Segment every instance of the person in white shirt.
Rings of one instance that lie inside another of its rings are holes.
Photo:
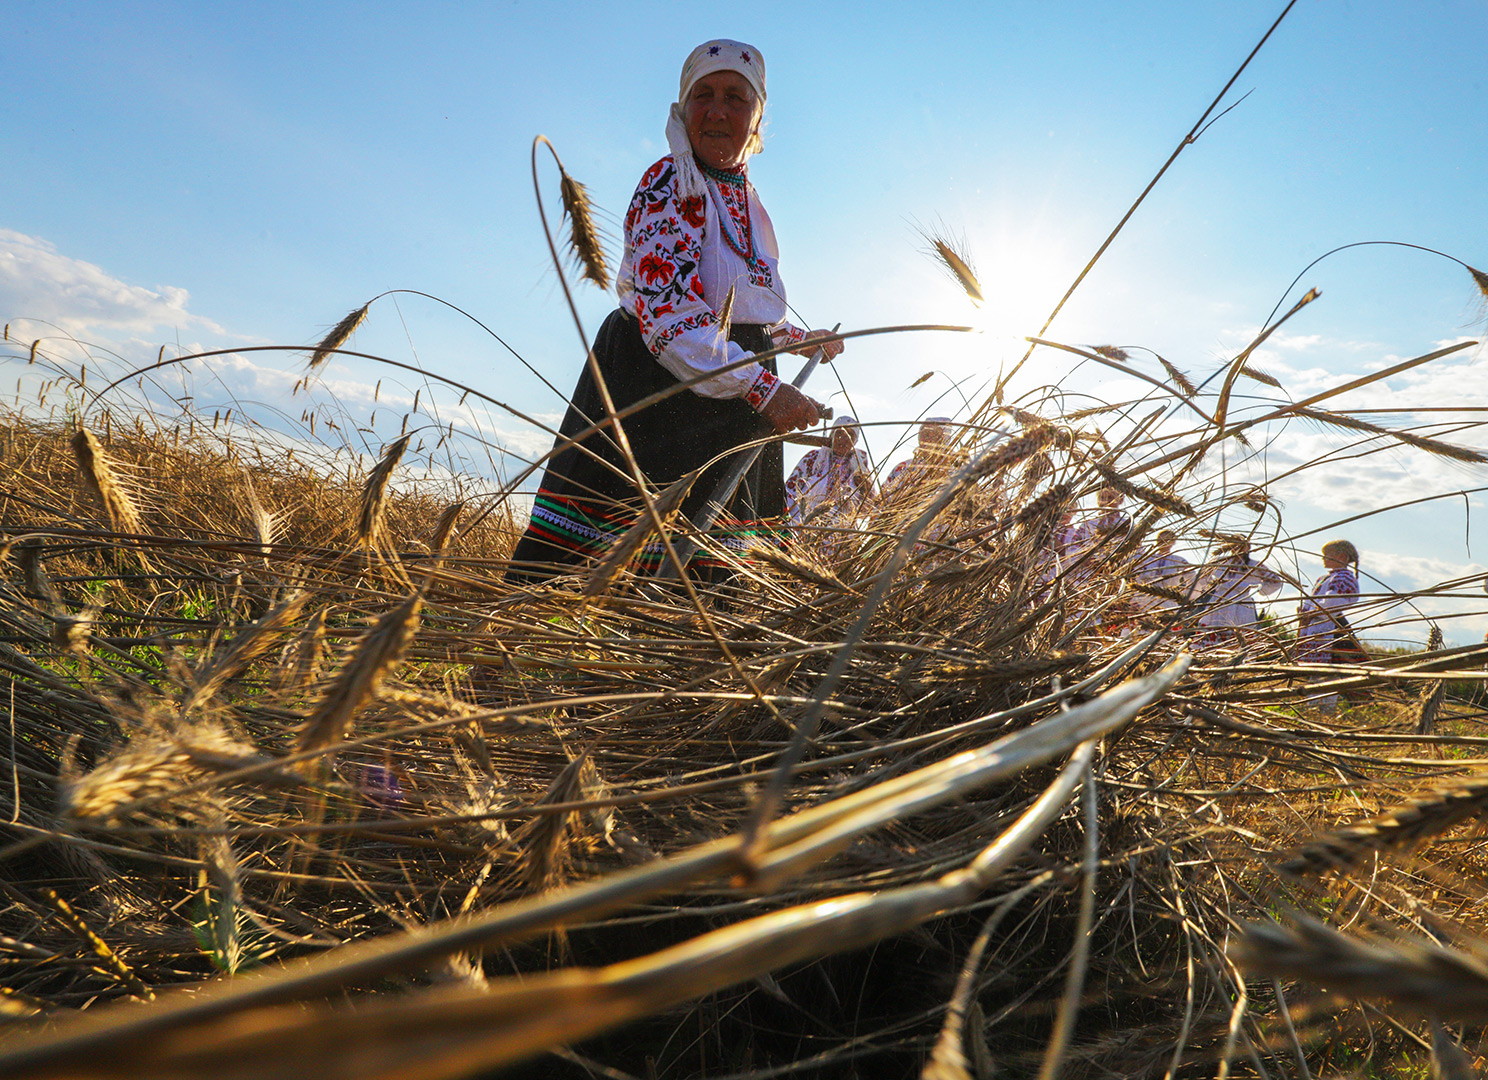
[[[859,430],[856,419],[845,414],[834,421],[828,446],[811,450],[801,458],[786,482],[786,505],[788,518],[794,524],[802,524],[820,513],[845,518],[855,518],[879,493],[866,452],[857,446]]]
[[[1170,529],[1157,532],[1152,549],[1138,560],[1132,572],[1132,579],[1140,584],[1158,587],[1170,592],[1191,596],[1196,582],[1197,572],[1190,560],[1173,552],[1177,535]],[[1138,592],[1134,605],[1143,613],[1166,613],[1176,610],[1180,605],[1176,599]]]
[[[1359,556],[1356,547],[1349,540],[1337,539],[1324,545],[1321,551],[1325,571],[1314,584],[1310,593],[1300,601],[1298,609],[1298,632],[1296,652],[1298,663],[1333,664],[1355,659],[1365,659],[1343,611],[1359,601],[1357,570]],[[1314,705],[1330,712],[1336,705],[1338,694],[1316,696]]]
[[[1227,544],[1218,560],[1205,566],[1201,574],[1200,587],[1207,592],[1209,607],[1199,616],[1198,624],[1210,631],[1203,644],[1214,645],[1227,642],[1244,643],[1243,631],[1256,625],[1259,617],[1253,595],[1270,596],[1279,591],[1284,579],[1251,556],[1250,542],[1242,538]]]

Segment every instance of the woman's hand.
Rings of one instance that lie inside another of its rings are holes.
[[[819,343],[819,339],[833,336],[832,331],[820,330],[807,331],[801,344],[791,350],[795,354],[808,356],[815,352],[817,348],[821,348],[823,352],[823,361],[830,361],[842,353],[844,348],[844,342],[837,340]]]
[[[808,397],[791,384],[782,381],[769,401],[761,411],[761,415],[771,424],[777,434],[784,434],[813,426],[820,420],[823,407],[820,403]]]

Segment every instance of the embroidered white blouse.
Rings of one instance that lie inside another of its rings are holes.
[[[1317,580],[1310,595],[1299,602],[1299,644],[1305,649],[1311,648],[1306,639],[1327,637],[1328,641],[1339,628],[1330,614],[1338,614],[1358,602],[1358,583],[1356,575],[1347,565],[1327,572]]]
[[[850,454],[839,456],[828,447],[820,447],[803,455],[786,482],[787,511],[792,522],[800,523],[822,504],[842,504],[841,508],[850,512],[860,509],[877,495],[876,485],[866,453],[856,446]]]
[[[1279,590],[1285,580],[1260,562],[1249,562],[1247,556],[1245,560],[1234,558],[1204,568],[1200,584],[1209,591],[1211,602],[1215,605],[1201,615],[1198,624],[1205,627],[1249,626],[1257,622],[1258,616],[1252,593],[1258,593],[1262,596],[1271,596]]]
[[[731,288],[735,291],[731,322],[766,324],[777,347],[804,341],[805,332],[785,321],[786,300],[778,269],[779,252],[773,226],[743,168],[736,175],[704,168],[707,198],[678,199],[674,193],[675,169],[670,155],[653,164],[642,177],[626,214],[624,255],[616,279],[620,305],[637,316],[644,341],[658,361],[679,379],[685,380],[720,369],[751,354],[727,338],[718,315]],[[774,396],[779,380],[757,363],[748,363],[693,386],[693,391],[710,398],[743,397],[760,410]]]

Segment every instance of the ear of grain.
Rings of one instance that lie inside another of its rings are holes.
[[[749,558],[766,564],[781,572],[809,582],[831,592],[848,593],[853,591],[827,568],[814,565],[773,545],[759,544],[748,548]]]
[[[66,613],[66,607],[53,585],[45,570],[42,558],[43,546],[38,542],[27,542],[16,545],[15,550],[27,591],[42,600],[53,615],[60,615]]]
[[[382,458],[369,474],[362,493],[356,536],[359,544],[366,547],[372,546],[383,532],[387,490],[391,476],[410,440],[412,435],[404,435],[389,446]]]
[[[218,968],[230,975],[238,972],[244,957],[243,943],[240,931],[242,896],[238,863],[225,836],[204,837],[199,846],[199,856],[204,866],[201,889],[206,927],[205,937],[212,942],[211,958]]]
[[[1119,411],[1124,407],[1118,405],[1096,405],[1066,413],[1063,418],[1067,422],[1074,422],[1092,417]]]
[[[96,608],[90,608],[75,614],[59,614],[54,617],[52,624],[51,641],[56,648],[65,652],[80,653],[86,650],[91,640],[93,626],[100,611]]]
[[[182,714],[187,713],[215,697],[227,683],[254,661],[269,651],[281,638],[285,629],[298,617],[308,595],[300,593],[244,629],[193,681],[193,686],[182,705]]]
[[[264,508],[258,497],[250,476],[244,475],[249,514],[256,539],[259,545],[259,553],[264,556],[269,556],[274,533],[274,519],[272,514]]]
[[[1483,304],[1488,304],[1488,274],[1473,267],[1469,266],[1468,268],[1483,299]]]
[[[1163,490],[1136,485],[1129,481],[1120,473],[1112,467],[1098,461],[1095,466],[1108,485],[1115,488],[1127,497],[1139,500],[1170,514],[1191,517],[1197,513],[1193,506],[1180,497]]]
[[[569,864],[569,835],[576,816],[573,812],[543,813],[533,819],[518,838],[521,848],[520,873],[531,892],[543,892],[562,882]],[[589,755],[587,748],[565,766],[535,805],[548,806],[583,800],[584,771]]]
[[[85,486],[98,501],[107,515],[111,526],[116,532],[135,534],[143,533],[139,512],[133,500],[119,478],[108,456],[92,432],[80,427],[72,438],[71,445],[79,466],[80,476]]]
[[[429,541],[430,550],[437,555],[442,554],[465,505],[466,501],[462,500],[451,504],[441,512]]]
[[[370,306],[369,302],[345,316],[321,341],[314,349],[309,364],[311,368],[317,367],[333,352],[341,348],[366,318]]]
[[[970,299],[979,303],[984,301],[984,296],[976,275],[968,259],[954,249],[944,238],[932,238],[932,246],[935,254],[944,266],[957,281]]]
[[[1246,973],[1267,977],[1304,980],[1337,993],[1368,1000],[1386,1000],[1415,1013],[1447,1020],[1480,1023],[1488,1018],[1488,971],[1478,959],[1431,944],[1399,943],[1380,939],[1360,940],[1300,915],[1294,928],[1271,925],[1247,925],[1232,950],[1233,957]]]
[[[1241,374],[1257,382],[1280,389],[1282,384],[1273,376],[1250,365],[1242,365],[1239,370]]]
[[[338,677],[328,689],[317,708],[306,720],[297,745],[298,752],[315,752],[342,741],[356,715],[376,694],[387,675],[396,667],[417,631],[423,595],[416,593],[383,616],[361,639],[352,657]]]
[[[122,808],[139,800],[165,794],[184,786],[196,777],[196,771],[185,751],[171,744],[139,740],[124,751],[72,782],[62,784],[59,793],[59,816],[65,822],[84,822],[107,825],[119,822]]]
[[[1291,411],[1296,415],[1316,422],[1350,430],[1390,437],[1413,447],[1435,455],[1467,463],[1481,463],[1488,460],[1488,456],[1476,450],[1435,439],[1406,432],[1396,431],[1349,415],[1303,407]]]
[[[1130,358],[1129,352],[1114,345],[1097,345],[1090,347],[1092,351],[1109,359],[1120,362],[1128,362]]]
[[[50,888],[42,888],[40,893],[52,906],[61,922],[103,962],[104,968],[124,986],[131,996],[143,1001],[155,1001],[155,994],[100,936],[94,932],[70,904]]]
[[[1009,525],[1016,525],[1043,518],[1053,519],[1067,504],[1073,493],[1073,485],[1068,483],[1057,483],[1019,509],[1009,521]]]
[[[718,320],[721,334],[726,340],[731,332],[732,312],[736,296],[736,285],[731,284],[718,315]]]
[[[305,689],[318,678],[324,661],[327,609],[322,608],[313,615],[302,632],[282,652],[277,664],[275,682],[280,689]]]
[[[1333,870],[1342,872],[1374,853],[1415,847],[1468,818],[1481,814],[1488,805],[1488,775],[1477,774],[1438,786],[1370,820],[1338,829],[1303,847],[1280,865],[1283,870],[1296,874],[1324,873]]]
[[[1427,684],[1423,690],[1417,710],[1416,729],[1418,734],[1431,734],[1445,697],[1445,680],[1436,680]],[[1426,649],[1427,653],[1441,650],[1444,645],[1444,636],[1438,624],[1432,624],[1429,634]]]
[[[1197,387],[1187,375],[1163,357],[1159,356],[1157,358],[1165,370],[1171,382],[1185,397],[1190,398],[1194,397],[1198,391]]]
[[[560,194],[565,216],[570,220],[569,249],[582,271],[582,276],[603,290],[609,288],[609,272],[606,257],[599,232],[595,225],[591,206],[586,187],[571,177],[561,166]]]
[[[1434,455],[1469,464],[1481,464],[1488,460],[1488,455],[1464,446],[1406,432],[1390,431],[1391,436],[1408,445]]]

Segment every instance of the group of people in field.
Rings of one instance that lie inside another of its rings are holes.
[[[1243,647],[1261,624],[1255,598],[1277,595],[1286,579],[1253,556],[1249,540],[1238,535],[1218,539],[1212,556],[1196,564],[1174,550],[1178,535],[1165,529],[1136,558],[1129,578],[1146,589],[1118,610],[1150,619],[1188,607],[1199,612],[1192,625],[1195,648]],[[857,421],[849,415],[836,419],[828,444],[804,455],[786,483],[787,512],[793,525],[821,524],[824,533],[852,525],[875,507],[918,489],[924,494],[946,476],[953,458],[948,445],[953,428],[949,418],[934,417],[922,423],[915,455],[895,466],[880,491],[866,454],[858,446]],[[1297,604],[1295,658],[1301,664],[1328,664],[1365,658],[1343,611],[1358,602],[1358,551],[1350,541],[1338,538],[1322,546],[1324,572]],[[1061,576],[1075,585],[1095,572],[1097,550],[1126,535],[1132,526],[1119,489],[1109,485],[1098,490],[1094,515],[1077,524],[1073,508],[1061,513],[1042,572],[1046,582]]]
[[[624,251],[616,279],[617,307],[602,324],[572,395],[535,499],[529,524],[514,551],[506,577],[515,584],[537,585],[594,560],[638,520],[647,502],[640,485],[654,493],[687,487],[675,509],[687,517],[715,508],[737,532],[779,534],[779,522],[848,534],[859,515],[933,489],[957,458],[947,417],[923,422],[914,455],[894,468],[880,489],[851,416],[836,419],[826,444],[806,454],[785,480],[781,437],[812,427],[827,414],[824,406],[778,376],[773,355],[783,349],[831,362],[844,348],[835,335],[790,324],[774,227],[749,177],[748,160],[763,149],[761,124],[767,98],[766,65],[758,47],[720,38],[695,47],[682,65],[677,99],[665,111],[666,154],[644,171],[623,220]],[[1198,567],[1173,551],[1174,535],[1159,533],[1155,545],[1139,553],[1132,580],[1155,589],[1145,614],[1162,614],[1165,605],[1202,611],[1196,629],[1200,646],[1244,640],[1258,622],[1253,596],[1275,594],[1284,580],[1251,556],[1248,543],[1232,540]],[[1297,626],[1297,659],[1310,663],[1334,662],[1352,635],[1341,612],[1358,599],[1358,552],[1346,539],[1323,546],[1325,572],[1300,603]],[[1076,525],[1072,513],[1061,520],[1047,552],[1046,581],[1078,579],[1083,562],[1109,538],[1132,528],[1115,487],[1101,491],[1095,515]]]

